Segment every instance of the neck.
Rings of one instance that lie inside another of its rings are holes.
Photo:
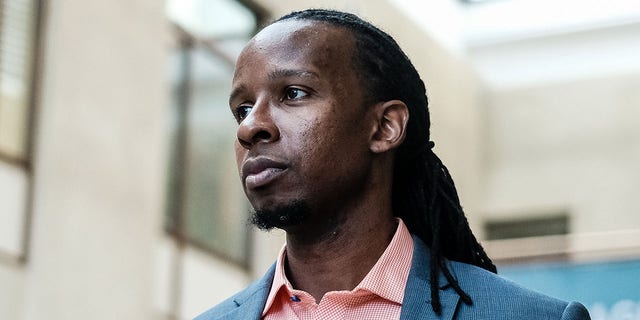
[[[287,254],[285,268],[289,280],[294,288],[308,292],[319,302],[326,292],[344,290],[350,291],[358,285],[375,264],[390,242],[397,227],[397,222],[392,217],[390,207],[383,210],[371,206],[366,210],[361,210],[344,215],[345,219],[340,219],[326,228],[322,235],[316,235],[310,236],[308,232],[287,232]]]

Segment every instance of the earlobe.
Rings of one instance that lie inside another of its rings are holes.
[[[374,106],[375,125],[373,125],[370,143],[370,150],[375,153],[382,153],[396,148],[401,145],[404,140],[406,133],[406,129],[409,118],[409,113],[408,108],[405,103],[399,100],[389,100],[391,101],[382,102]]]

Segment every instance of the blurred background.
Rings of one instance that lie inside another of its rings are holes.
[[[313,7],[335,8],[360,14],[395,37],[417,67],[427,85],[437,152],[451,170],[470,222],[503,275],[529,287],[563,299],[583,301],[595,319],[640,319],[640,88],[640,2],[633,0],[375,0],[363,1],[183,0],[72,1],[0,0],[0,319],[189,319],[241,289],[271,266],[285,239],[281,232],[263,233],[246,226],[249,207],[240,188],[232,149],[236,125],[226,105],[235,58],[248,39],[265,23],[292,10]]]

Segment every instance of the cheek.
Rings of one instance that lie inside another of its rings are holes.
[[[280,142],[285,150],[291,150],[299,156],[307,157],[307,153],[317,145],[318,139],[323,133],[318,127],[319,121],[316,119],[307,119],[300,117],[293,118],[287,118],[282,121],[283,124],[279,126],[281,142]]]
[[[306,131],[301,135],[301,139],[306,142],[305,147],[300,154],[305,162],[313,165],[315,174],[322,175],[330,171],[334,172],[341,171],[341,167],[347,163],[356,160],[353,156],[357,156],[361,141],[354,139],[354,134],[351,129],[337,122],[328,122],[321,125],[313,126]]]

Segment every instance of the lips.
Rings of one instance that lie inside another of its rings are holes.
[[[262,157],[246,160],[242,167],[242,178],[247,189],[253,189],[265,186],[269,184],[281,176],[287,170],[287,166],[283,163]]]

